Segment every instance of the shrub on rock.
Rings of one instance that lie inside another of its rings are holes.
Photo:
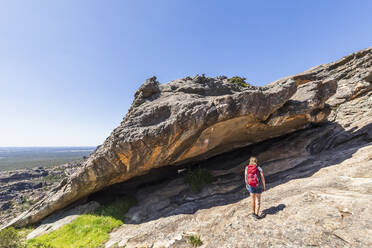
[[[248,83],[245,81],[246,79],[247,78],[236,76],[233,77],[228,79],[228,82],[244,87],[248,87]]]
[[[201,192],[204,187],[214,181],[213,177],[208,170],[200,168],[193,170],[189,170],[185,176],[184,180],[189,185],[192,192],[197,193]]]
[[[19,248],[24,247],[21,240],[22,237],[21,237],[16,229],[12,227],[8,227],[10,228],[6,228],[0,231],[0,248]]]

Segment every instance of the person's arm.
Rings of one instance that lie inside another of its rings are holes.
[[[244,176],[245,182],[247,185],[247,177],[246,172],[247,168],[245,167],[244,172]]]
[[[266,191],[266,185],[264,176],[262,170],[260,174],[261,175],[261,179],[263,184],[263,191]]]

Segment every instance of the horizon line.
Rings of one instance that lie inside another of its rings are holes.
[[[73,145],[70,146],[68,145],[59,146],[53,145],[48,146],[46,145],[38,146],[40,145],[32,146],[4,146],[0,145],[0,148],[22,148],[39,147],[41,148],[46,147],[53,147],[57,148],[70,147],[96,147],[100,145],[79,145],[81,146]]]

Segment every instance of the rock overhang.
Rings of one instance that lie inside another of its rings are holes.
[[[153,78],[147,80],[136,93],[132,106],[121,123],[106,140],[90,157],[79,171],[53,191],[50,199],[45,199],[9,224],[20,226],[33,223],[83,197],[106,187],[146,173],[149,169],[170,165],[175,165],[207,158],[249,144],[276,137],[305,128],[311,123],[315,123],[325,120],[330,112],[330,108],[325,102],[336,92],[337,84],[345,73],[344,63],[334,63],[315,67],[301,74],[279,80],[264,87],[249,86],[245,88],[227,83],[226,78],[208,78],[204,76],[181,79],[162,85]],[[371,60],[365,58],[369,53],[353,58],[361,60],[364,64]]]

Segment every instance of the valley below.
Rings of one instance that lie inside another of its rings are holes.
[[[82,161],[84,157],[88,157],[90,153],[94,151],[95,147],[88,146],[90,147],[0,147],[0,171],[4,171],[22,169],[41,167],[52,167],[71,162]]]

